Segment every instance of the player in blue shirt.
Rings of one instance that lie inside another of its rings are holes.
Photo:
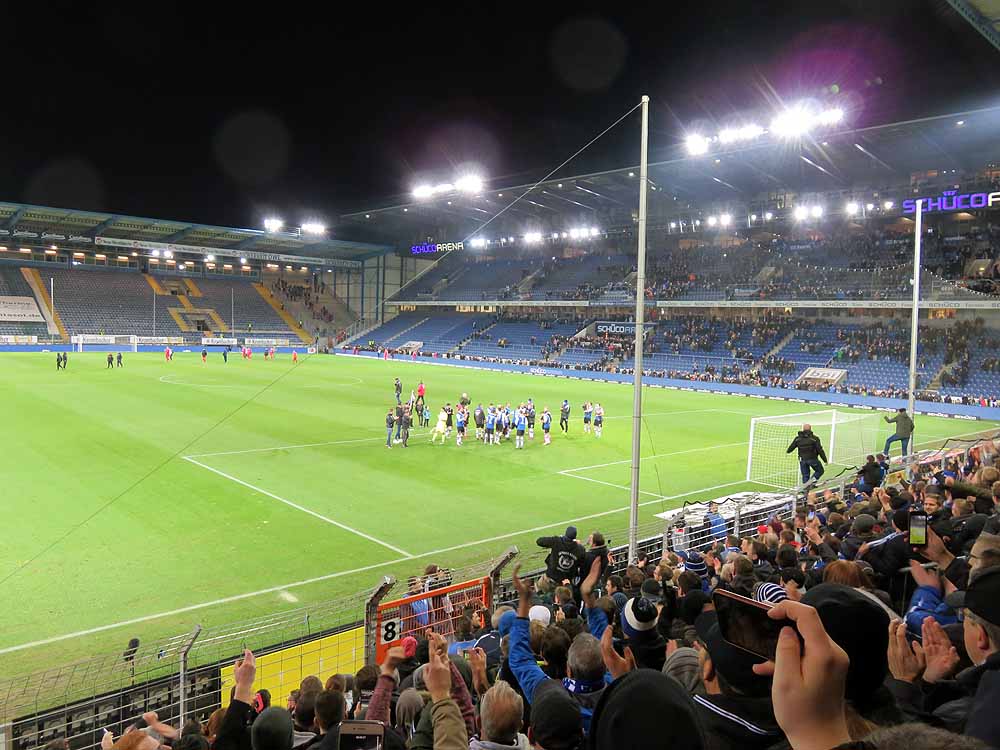
[[[549,445],[551,442],[551,436],[550,431],[552,420],[552,416],[547,406],[543,410],[541,417],[541,422],[544,438],[544,445]]]
[[[465,437],[467,413],[464,407],[460,406],[455,412],[456,432],[457,436],[456,445],[461,446]]]
[[[527,425],[527,419],[524,407],[518,409],[514,417],[516,430],[515,447],[517,449],[523,449],[524,445],[524,435]]]
[[[590,402],[584,402],[582,407],[583,413],[583,431],[585,434],[590,432],[590,429],[593,407]]]
[[[486,415],[485,424],[485,441],[487,445],[496,444],[495,430],[497,418],[494,407],[491,405]]]

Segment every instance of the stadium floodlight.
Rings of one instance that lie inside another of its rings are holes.
[[[866,204],[866,210],[870,212],[874,210],[875,206],[875,204],[870,202]]]
[[[592,237],[597,237],[600,233],[598,228],[592,226],[589,230],[589,235]]]
[[[210,254],[206,256],[205,260],[209,262],[214,262],[215,260],[215,256],[211,254]]]
[[[541,232],[529,232],[524,235],[524,241],[529,244],[534,244],[538,243],[542,241],[542,236]]]
[[[718,219],[714,216],[709,216],[707,220],[707,222],[708,226],[713,227],[717,224]]]
[[[320,235],[326,233],[326,228],[324,224],[317,222],[307,222],[302,224],[301,228],[303,233],[315,235]]]
[[[635,174],[633,171],[630,171],[628,174],[629,177],[632,178],[636,175]]]
[[[755,124],[747,124],[739,127],[725,128],[719,132],[718,137],[720,143],[725,144],[741,141],[747,141],[755,139],[764,134],[765,129],[759,125]]]
[[[751,222],[755,222],[757,219],[757,215],[755,214],[751,214],[750,217],[749,216]]]
[[[178,268],[181,269],[185,269],[186,265],[183,261],[178,264]]]
[[[568,235],[566,231],[563,231],[561,235],[563,239],[567,238]]]
[[[732,219],[731,214],[725,213],[720,216],[720,222],[721,226],[726,227],[731,224]]]
[[[700,219],[694,221],[695,226],[699,226],[700,228],[701,223]]]
[[[809,213],[809,209],[805,206],[795,206],[793,213],[794,219],[797,221],[803,221],[808,217]]]
[[[884,202],[883,206],[884,210],[890,210],[894,208],[894,203],[892,200],[888,200]]]
[[[240,258],[240,262],[242,265],[246,265],[247,261],[248,260],[244,257],[242,257]]]
[[[771,221],[773,218],[773,213],[769,211],[764,213],[764,220],[767,221]]]
[[[430,185],[423,184],[416,187],[411,191],[414,199],[422,199],[431,197],[434,193],[434,188]]]
[[[770,131],[781,137],[788,138],[795,138],[803,135],[809,131],[812,126],[812,119],[803,105],[797,105],[778,115],[771,121]]]
[[[960,127],[964,125],[966,121],[962,120],[958,120],[957,122],[956,120],[956,125]]]
[[[579,238],[580,234],[580,230],[577,228],[571,228],[569,231],[569,236],[571,239],[575,239]]]
[[[273,217],[265,219],[264,224],[265,230],[268,232],[279,232],[283,228],[284,224],[283,220]]]
[[[471,246],[474,248],[485,248],[487,244],[487,240],[484,238],[475,238],[471,240]]]
[[[670,222],[670,229],[675,229],[676,227],[676,222]]]
[[[163,252],[163,256],[166,258],[173,258],[173,252],[169,250],[167,250]]]
[[[508,241],[512,243],[515,241],[515,238],[512,236],[508,238]]]
[[[454,184],[454,189],[460,192],[471,194],[476,194],[481,192],[483,188],[483,182],[482,178],[476,175],[466,175],[457,179]]]
[[[810,208],[810,215],[814,218],[820,218],[823,214],[823,207],[819,205],[815,205]]]
[[[369,214],[365,214],[365,218],[368,219],[372,218],[371,217],[371,215]]]
[[[161,254],[159,249],[155,249],[151,251],[151,255],[154,257],[160,257]]]
[[[558,232],[554,232],[551,234],[551,238],[554,239],[558,239],[559,237],[560,236]]]
[[[818,124],[826,126],[837,124],[843,120],[844,116],[844,111],[839,108],[832,108],[822,111],[816,118]]]
[[[849,216],[853,216],[857,214],[859,210],[859,205],[856,201],[851,201],[846,204],[845,211]]]
[[[701,155],[707,152],[709,148],[709,140],[700,134],[689,134],[685,140],[685,145],[689,154],[693,156]]]

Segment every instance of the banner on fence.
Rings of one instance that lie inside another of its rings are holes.
[[[0,296],[0,321],[15,322],[44,322],[44,318],[41,314],[34,297],[14,296]]]
[[[27,344],[33,345],[38,343],[38,337],[33,335],[32,336],[22,335],[0,335],[0,344],[18,344],[22,345]]]
[[[107,344],[112,345],[117,343],[118,339],[114,335],[92,334],[76,334],[71,337],[71,343],[78,344]]]
[[[243,340],[246,346],[265,346],[286,347],[290,345],[288,338],[262,338],[248,337]]]
[[[147,345],[183,345],[185,341],[184,337],[180,336],[138,336],[136,343]]]
[[[237,346],[237,338],[219,337],[202,337],[201,342],[202,346]]]

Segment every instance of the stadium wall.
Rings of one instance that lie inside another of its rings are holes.
[[[832,406],[891,411],[908,405],[904,399],[896,399],[748,386],[737,384],[711,383],[644,376],[643,381],[647,387],[700,392],[799,403],[813,403]],[[632,384],[633,376],[615,373],[540,367],[498,363],[422,357],[413,360],[405,355],[393,358],[393,363],[405,363],[483,369],[540,376],[571,378],[585,380]],[[971,420],[1000,420],[1000,409],[922,401],[916,401],[917,414]],[[380,358],[381,354],[374,352],[360,352],[356,355],[338,350],[336,356]]]

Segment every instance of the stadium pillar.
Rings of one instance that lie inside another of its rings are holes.
[[[628,561],[630,565],[637,560],[638,509],[640,469],[640,443],[642,424],[642,383],[644,323],[647,199],[648,159],[648,107],[649,97],[644,95],[641,100],[641,135],[637,259],[635,333],[633,410],[629,534]]]
[[[909,371],[909,386],[908,411],[912,418],[914,412],[917,381],[917,360],[919,317],[920,285],[920,275],[922,232],[922,200],[918,199],[916,203],[914,245],[914,259],[911,324]]]

